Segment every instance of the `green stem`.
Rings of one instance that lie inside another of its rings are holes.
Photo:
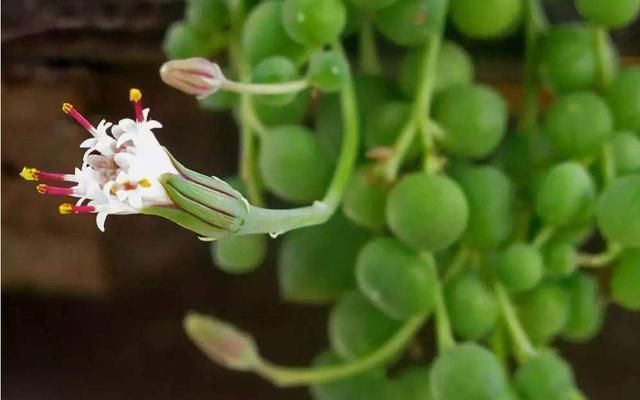
[[[263,361],[256,366],[255,371],[264,378],[280,386],[287,386],[306,385],[322,383],[347,377],[366,371],[393,357],[405,347],[408,342],[417,332],[427,319],[427,315],[422,315],[410,319],[385,343],[375,351],[364,357],[348,363],[337,366],[313,368],[299,368],[285,367],[273,364],[267,361]]]
[[[490,343],[492,351],[503,366],[507,370],[507,352],[505,344],[505,340],[504,329],[502,318],[500,318],[496,321],[496,325],[490,339]]]
[[[393,181],[397,177],[398,171],[414,138],[417,131],[426,121],[425,116],[428,114],[432,97],[436,74],[437,61],[440,50],[442,39],[442,32],[438,32],[431,37],[429,41],[424,47],[421,56],[418,80],[417,96],[414,100],[411,111],[410,117],[405,124],[394,144],[393,152],[385,164],[385,175],[389,181]],[[425,148],[427,157],[435,157],[435,149],[433,143],[433,137],[428,126],[422,126],[423,132],[425,136]]]
[[[332,180],[323,200],[322,201],[328,206],[332,213],[338,206],[340,202],[345,188],[355,165],[357,157],[359,126],[359,120],[354,87],[351,75],[350,74],[342,89],[340,95],[341,109],[343,117],[343,133],[341,149],[336,168]],[[339,42],[333,46],[336,50],[344,55],[344,52]]]
[[[613,149],[610,143],[606,143],[602,145],[602,157],[601,161],[603,180],[605,187],[615,178],[616,174],[615,159],[614,161]]]
[[[452,261],[448,267],[445,273],[443,280],[445,283],[449,281],[459,274],[466,265],[467,264],[472,253],[472,251],[466,247],[461,246],[458,250]]]
[[[248,218],[237,234],[270,233],[275,236],[294,229],[323,223],[329,219],[339,205],[345,188],[356,162],[358,142],[358,120],[355,93],[350,76],[341,92],[341,101],[343,120],[343,137],[342,148],[332,180],[323,199],[310,206],[290,209],[276,210],[250,206]],[[341,46],[335,45],[336,49],[342,53]]]
[[[536,350],[531,343],[518,318],[515,310],[504,287],[498,282],[496,282],[494,288],[499,304],[501,312],[514,345],[517,358],[522,363],[536,354]]]
[[[362,23],[362,25],[359,36],[359,60],[360,66],[363,72],[368,74],[379,75],[381,74],[382,70],[375,41],[375,34],[370,20],[367,17]]]
[[[541,34],[546,30],[547,23],[546,18],[538,0],[525,0],[525,55],[524,78],[523,108],[520,117],[519,125],[521,130],[525,133],[530,133],[536,128],[539,103],[540,81],[538,71],[539,47]]]
[[[262,184],[258,173],[256,141],[249,122],[251,120],[249,116],[251,108],[249,95],[241,95],[240,100],[240,111],[242,118],[240,132],[241,143],[240,164],[240,175],[247,187],[248,197],[251,203],[260,206],[264,204],[262,193]]]
[[[244,94],[259,95],[272,95],[292,93],[301,91],[309,87],[309,83],[307,79],[301,79],[296,81],[277,83],[264,84],[258,83],[252,83],[247,81],[243,82],[238,82],[228,79],[224,79],[221,84],[221,88],[228,91]]]
[[[451,329],[450,322],[446,308],[442,289],[442,285],[438,283],[435,293],[435,307],[436,329],[437,344],[439,353],[443,353],[456,345]]]
[[[524,241],[528,240],[531,221],[533,216],[533,212],[531,210],[528,206],[523,206],[517,208],[515,212],[515,219],[516,219],[513,236],[518,240]]]
[[[325,202],[316,201],[312,206],[289,209],[271,209],[249,206],[249,213],[245,223],[240,229],[237,234],[245,234],[268,233],[275,237],[288,231],[302,227],[315,225],[323,223],[332,215],[333,211]]]
[[[261,140],[267,133],[268,128],[264,124],[260,119],[256,113],[253,100],[250,96],[245,96],[240,99],[247,102],[241,106],[241,114],[243,122],[247,124],[255,133]]]
[[[609,39],[607,29],[602,26],[593,26],[592,28],[595,39],[595,47],[598,65],[598,82],[601,89],[606,89],[614,76],[613,64],[611,61],[611,56],[608,43]]]
[[[541,229],[536,235],[532,241],[532,245],[537,248],[541,247],[552,238],[557,228],[550,226],[546,226]]]
[[[605,252],[597,254],[592,254],[580,253],[578,256],[578,264],[585,267],[592,268],[600,268],[610,264],[612,262],[619,256],[622,251],[622,247],[614,244],[610,244],[608,248]]]
[[[257,206],[261,206],[264,202],[262,194],[262,184],[258,174],[257,159],[257,152],[255,138],[249,123],[252,110],[250,94],[242,93],[240,96],[240,113],[241,117],[238,122],[240,125],[240,149],[239,164],[240,175],[247,187],[248,197],[251,202]],[[244,21],[244,5],[242,1],[233,0],[228,2],[231,12],[231,19],[232,25],[229,49],[230,59],[232,66],[236,71],[241,81],[246,82],[250,81],[250,68],[244,59],[240,45],[242,32],[242,25]]]

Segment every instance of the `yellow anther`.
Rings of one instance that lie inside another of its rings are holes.
[[[23,168],[19,175],[24,179],[30,181],[38,181],[38,175],[37,175],[39,171],[35,168],[31,168],[23,167]]]
[[[151,182],[146,178],[139,180],[138,183],[141,187],[146,188],[152,187],[151,186]]]
[[[62,214],[71,214],[73,211],[73,205],[69,203],[64,203],[59,206],[59,213]]]
[[[62,104],[62,111],[67,114],[69,114],[73,109],[74,108],[72,104],[66,102]]]
[[[137,102],[141,100],[142,96],[142,94],[140,90],[136,88],[131,88],[133,89],[130,89],[129,97],[130,101],[135,102]]]
[[[41,194],[45,194],[47,189],[47,185],[45,184],[38,184],[36,187],[37,192]]]

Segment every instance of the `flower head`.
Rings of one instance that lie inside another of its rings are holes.
[[[188,94],[200,97],[206,97],[217,91],[222,85],[225,78],[221,69],[218,65],[204,58],[196,57],[192,58],[173,60],[164,63],[160,69],[160,74],[161,78],[165,83],[182,91]]]
[[[72,183],[66,186],[56,186],[45,183],[38,184],[36,188],[40,194],[74,197],[78,199],[75,203],[62,203],[59,208],[60,214],[96,214],[98,228],[104,232],[106,216],[113,214],[150,214],[165,217],[208,238],[218,238],[236,232],[244,222],[248,208],[245,198],[222,180],[205,176],[189,170],[177,162],[159,143],[152,131],[162,126],[159,122],[149,118],[149,109],[143,109],[140,90],[130,89],[130,99],[134,105],[135,119],[122,119],[116,125],[102,120],[96,128],[69,103],[64,103],[62,109],[81,125],[92,136],[81,143],[80,147],[87,149],[83,157],[81,167],[68,174],[42,171],[25,167],[20,174],[24,179],[32,181],[54,181]]]

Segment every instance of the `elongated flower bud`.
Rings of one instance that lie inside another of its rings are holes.
[[[162,80],[169,85],[188,94],[200,97],[205,97],[211,95],[219,89],[225,79],[221,69],[218,65],[200,57],[196,57],[186,59],[172,60],[164,63],[160,69],[160,75]]]
[[[226,323],[211,317],[192,312],[184,318],[183,325],[185,330],[190,339],[194,342],[196,346],[215,362],[225,367],[236,370],[250,370],[260,363],[260,358],[258,354],[256,346],[251,336]]]

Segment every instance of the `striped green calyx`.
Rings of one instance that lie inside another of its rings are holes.
[[[225,182],[215,177],[210,177],[188,169],[181,164],[167,152],[179,174],[166,173],[158,179],[174,204],[170,206],[155,206],[144,208],[143,213],[163,217],[185,228],[195,232],[202,237],[213,240],[236,234],[245,223],[249,210],[249,205],[246,199],[237,191]]]

